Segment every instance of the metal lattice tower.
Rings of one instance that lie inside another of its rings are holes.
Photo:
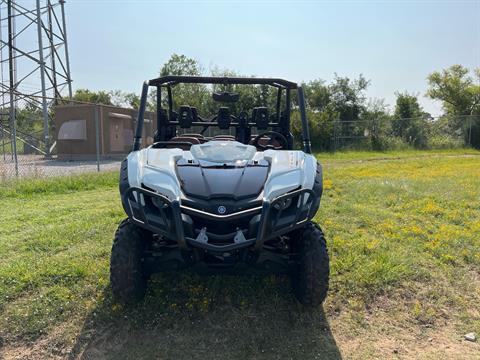
[[[17,126],[17,112],[26,107],[41,114],[43,122],[43,129],[38,133],[21,135],[32,137],[44,143],[39,147],[45,155],[49,156],[51,147],[50,132],[49,107],[64,97],[71,98],[72,92],[68,48],[64,5],[66,1],[40,0],[32,1],[0,0],[0,65],[1,79],[0,114],[2,135],[8,134],[11,140],[12,148],[12,157],[16,155],[17,139],[21,140]]]

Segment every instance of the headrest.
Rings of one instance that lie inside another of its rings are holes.
[[[255,109],[254,107],[252,114],[252,118],[255,123],[258,130],[264,130],[268,128],[269,120],[268,112],[268,108],[266,107],[256,107]]]
[[[221,107],[218,109],[217,122],[220,129],[229,129],[231,121],[230,116],[230,111],[228,107]]]

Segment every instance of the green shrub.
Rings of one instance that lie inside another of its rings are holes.
[[[433,149],[456,149],[464,147],[465,145],[463,140],[459,138],[448,135],[435,135],[430,138],[429,139],[428,144],[428,148]]]

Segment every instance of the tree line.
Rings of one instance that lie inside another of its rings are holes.
[[[383,99],[367,99],[366,92],[371,82],[361,75],[354,79],[336,74],[331,82],[318,79],[304,83],[311,137],[313,146],[318,150],[331,150],[338,146],[346,146],[376,149],[380,150],[405,147],[424,148],[452,147],[469,145],[480,149],[480,68],[472,71],[460,65],[454,65],[449,68],[433,72],[426,77],[428,88],[425,96],[442,103],[444,114],[435,120],[426,112],[419,103],[417,95],[406,92],[397,92],[394,108],[392,112]],[[216,106],[210,96],[212,89],[200,84],[182,84],[174,87],[174,107],[186,104],[197,107],[199,114],[208,115],[216,112]],[[276,91],[268,86],[231,86],[228,90],[240,93],[240,101],[231,106],[233,113],[251,109],[256,106],[268,106],[273,109],[276,101]],[[139,108],[139,94],[117,91],[92,91],[85,89],[77,89],[73,100]],[[207,73],[197,61],[184,55],[173,54],[160,70],[160,75],[203,75]],[[294,103],[292,114],[292,131],[298,140],[300,137],[300,119]],[[235,71],[216,68],[209,71],[212,76],[239,75]],[[155,94],[150,95],[149,108],[153,110]]]

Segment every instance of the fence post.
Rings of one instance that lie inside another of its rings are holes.
[[[96,152],[97,172],[100,172],[100,155],[99,148],[100,144],[99,123],[99,105],[96,104],[94,107],[95,117],[95,128]]]
[[[334,126],[333,143],[333,151],[336,152],[337,148],[337,120],[334,120]]]
[[[3,124],[0,124],[0,125],[2,129],[2,148],[3,156],[3,160],[6,161],[5,146],[5,132],[3,126]]]
[[[472,129],[472,124],[473,120],[472,116],[469,116],[469,137],[468,144],[470,148],[472,145],[471,141]]]

